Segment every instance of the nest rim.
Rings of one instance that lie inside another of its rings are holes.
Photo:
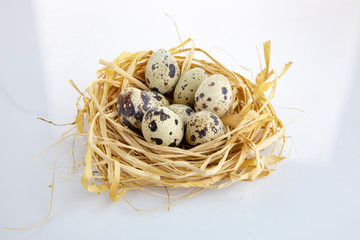
[[[144,138],[121,124],[117,118],[116,105],[117,96],[121,90],[127,87],[134,87],[144,90],[149,90],[146,85],[144,73],[146,64],[153,51],[141,51],[134,53],[124,52],[111,62],[100,60],[104,67],[97,71],[98,78],[89,84],[85,92],[81,94],[77,102],[78,111],[76,121],[77,133],[88,135],[88,148],[84,163],[85,168],[81,180],[82,186],[90,192],[100,193],[107,190],[111,199],[116,202],[132,189],[142,189],[155,186],[170,188],[177,188],[181,187],[190,188],[197,187],[202,188],[221,188],[226,187],[237,181],[250,181],[269,175],[284,158],[283,153],[285,142],[285,128],[269,101],[274,97],[277,81],[287,70],[291,65],[291,61],[286,65],[280,74],[269,68],[270,56],[270,40],[264,43],[265,66],[257,76],[255,84],[237,72],[231,71],[205,51],[200,48],[195,48],[194,40],[188,39],[177,46],[168,50],[175,58],[181,70],[181,76],[191,68],[199,67],[205,70],[209,76],[216,74],[221,74],[228,78],[232,86],[233,103],[229,113],[221,119],[228,130],[225,134],[209,142],[187,149],[176,147],[161,146],[146,142]],[[205,54],[211,61],[193,58],[196,51]],[[268,154],[262,154],[266,148],[271,148]],[[264,93],[270,89],[272,90],[267,98]],[[192,47],[184,48],[188,43],[192,43]],[[82,100],[83,106],[78,103]]]

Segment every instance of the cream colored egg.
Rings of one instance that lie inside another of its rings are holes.
[[[180,117],[173,111],[166,107],[153,107],[146,112],[143,119],[142,124],[142,132],[144,137],[146,141],[154,144],[175,147],[181,142],[184,135],[184,128],[183,123]]]
[[[184,128],[186,128],[186,124],[191,114],[193,114],[195,111],[190,107],[186,105],[180,104],[173,104],[167,107],[173,111],[178,115],[179,115],[183,122],[184,126]]]
[[[208,142],[224,134],[225,130],[224,126],[220,118],[211,112],[207,111],[201,111],[195,113],[191,115],[187,123],[186,133],[185,137],[188,144],[193,145],[193,146]]]
[[[194,96],[199,86],[202,82],[204,80],[209,76],[207,74],[203,69],[199,68],[193,68],[185,73],[180,79],[177,84],[174,91],[174,103],[187,105],[192,107],[194,103]]]
[[[230,83],[226,77],[220,74],[216,74],[211,76],[203,81],[198,88],[195,94],[194,107],[195,111],[207,110],[214,113],[220,117],[224,116],[229,110],[231,106],[232,102],[232,91]]]
[[[180,75],[180,70],[176,61],[174,57],[167,51],[163,49],[159,49],[161,50],[156,51],[152,54],[148,60],[145,71],[145,75],[146,81],[150,89],[154,91],[162,93],[162,94],[171,92],[175,87],[179,79]]]
[[[128,87],[130,88],[123,89],[120,93],[117,101],[118,105],[117,109],[119,118],[121,123],[133,130],[141,129],[141,122],[146,111],[157,105],[154,100],[147,94],[145,92],[133,87]]]
[[[147,94],[152,98],[153,98],[157,105],[158,106],[168,106],[170,105],[168,100],[167,100],[165,96],[157,92],[153,91],[143,91]]]

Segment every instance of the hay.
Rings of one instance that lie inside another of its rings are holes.
[[[183,74],[188,70],[195,67],[201,67],[210,75],[218,73],[222,74],[228,78],[232,85],[233,103],[229,114],[221,119],[227,127],[226,134],[210,142],[205,143],[192,148],[186,145],[175,147],[159,146],[146,142],[142,136],[135,133],[120,123],[116,113],[117,98],[121,90],[131,86],[141,89],[148,89],[145,83],[144,75],[146,63],[153,51],[141,51],[134,53],[124,52],[112,62],[99,61],[105,66],[97,72],[98,78],[89,84],[85,92],[79,97],[83,102],[83,107],[78,107],[78,114],[76,120],[78,134],[88,134],[88,148],[84,163],[85,168],[81,180],[81,184],[87,191],[95,193],[109,191],[109,197],[114,201],[120,200],[129,190],[138,189],[142,190],[153,186],[169,188],[222,188],[238,181],[251,181],[266,176],[275,169],[278,163],[285,158],[283,154],[285,139],[285,129],[282,122],[277,116],[270,102],[274,95],[278,79],[285,73],[292,63],[287,63],[279,75],[269,68],[270,56],[270,41],[264,43],[265,66],[256,77],[256,83],[253,83],[238,73],[231,71],[200,48],[195,48],[193,41],[189,39],[169,50],[174,56]],[[212,62],[194,58],[194,53],[204,53]],[[184,48],[189,41],[193,43],[191,48]],[[263,93],[269,91],[268,97]],[[267,149],[269,153],[265,153],[263,149]]]

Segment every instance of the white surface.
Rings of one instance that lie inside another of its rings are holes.
[[[268,177],[251,183],[241,182],[221,190],[209,190],[173,206],[169,212],[165,209],[148,212],[136,212],[122,200],[116,203],[110,201],[106,193],[99,196],[88,193],[77,183],[72,183],[56,177],[53,211],[50,220],[30,230],[18,231],[0,230],[0,239],[66,239],[78,237],[82,239],[116,238],[127,239],[131,237],[158,239],[215,239],[224,238],[247,239],[360,239],[359,200],[360,178],[358,153],[360,86],[360,1],[214,1],[210,2],[180,1],[45,1],[0,1],[0,84],[2,171],[0,179],[3,185],[0,203],[0,226],[19,227],[28,226],[44,218],[47,214],[52,172],[35,163],[34,156],[59,138],[66,127],[55,128],[34,118],[40,116],[58,122],[72,122],[76,113],[74,104],[77,94],[67,82],[72,78],[81,90],[96,77],[95,72],[99,67],[98,59],[111,60],[123,51],[168,48],[178,44],[178,38],[172,22],[163,13],[168,13],[176,20],[182,39],[192,37],[198,47],[208,50],[215,45],[230,53],[240,64],[259,71],[256,45],[261,51],[263,40],[272,40],[271,66],[280,71],[286,62],[293,61],[293,66],[279,83],[274,105],[304,109],[306,115],[288,127],[287,134],[293,136],[295,143],[290,158],[281,163],[277,170]],[[155,207],[167,201],[144,194],[129,193],[128,198],[140,208]],[[213,55],[234,70],[244,73],[231,58],[219,50],[212,49]],[[71,140],[63,144],[59,166],[71,164]],[[47,166],[52,166],[57,151],[53,148],[39,159]],[[299,112],[289,110],[277,109],[285,123],[298,116]],[[59,169],[57,176],[69,174],[69,169]]]

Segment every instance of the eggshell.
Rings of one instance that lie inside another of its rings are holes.
[[[193,68],[188,71],[181,77],[176,86],[174,92],[174,103],[187,105],[192,107],[194,103],[194,96],[199,86],[202,82],[204,80],[209,76],[207,74],[204,70],[200,68]]]
[[[146,111],[155,106],[157,106],[155,102],[149,95],[142,91],[132,87],[128,87],[130,88],[123,89],[120,94],[117,101],[118,105],[117,109],[119,118],[121,123],[133,130],[141,129],[141,122]]]
[[[173,111],[166,107],[153,107],[146,112],[142,122],[142,132],[144,137],[146,141],[159,145],[174,147],[178,145],[181,142],[184,135],[184,128],[183,123],[180,117]]]
[[[179,79],[180,75],[180,70],[176,61],[174,57],[167,51],[163,49],[159,49],[161,50],[156,51],[152,54],[148,60],[145,71],[145,75],[146,81],[150,89],[154,91],[162,93],[162,94],[171,92],[175,88],[176,84]]]
[[[185,133],[187,143],[194,146],[210,141],[224,134],[225,130],[224,126],[220,118],[214,114],[208,111],[201,111],[195,113],[191,115],[187,123],[186,134]]]
[[[173,111],[177,114],[179,115],[183,122],[184,126],[184,128],[186,128],[186,124],[191,114],[193,114],[195,111],[190,107],[186,105],[180,104],[173,104],[167,107]]]
[[[195,94],[194,108],[196,111],[207,110],[215,114],[220,117],[224,116],[229,110],[231,106],[232,102],[232,91],[230,83],[226,77],[220,74],[216,74],[211,76],[203,81],[198,88]]]
[[[157,92],[153,91],[143,91],[147,94],[152,98],[153,98],[157,105],[158,106],[168,106],[170,105],[168,100],[167,100],[165,96]]]

